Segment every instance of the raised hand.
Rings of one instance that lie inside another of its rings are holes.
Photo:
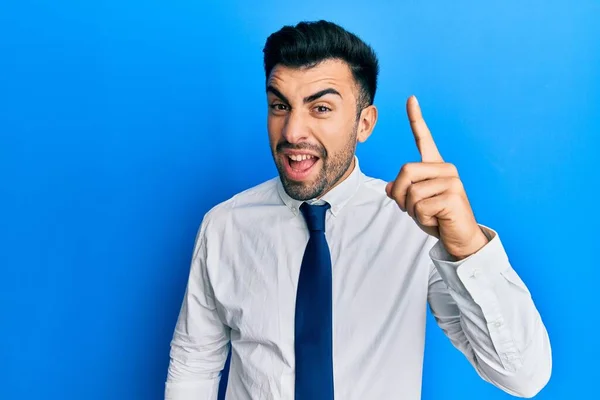
[[[408,213],[425,232],[440,239],[446,250],[457,259],[465,258],[482,248],[488,241],[476,221],[465,191],[455,166],[444,161],[424,120],[416,97],[410,96],[406,105],[408,117],[417,147],[421,156],[421,162],[404,164],[395,180],[387,184],[386,189],[387,195],[396,201],[401,210]]]

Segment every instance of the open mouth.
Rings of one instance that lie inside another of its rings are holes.
[[[307,179],[319,161],[319,157],[309,154],[283,154],[285,170],[288,179],[296,181],[301,181]]]

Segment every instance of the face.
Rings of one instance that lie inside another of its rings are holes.
[[[272,71],[267,83],[268,119],[268,128],[271,151],[283,185],[289,196],[298,200],[305,200],[321,197],[349,175],[354,167],[354,156],[357,142],[366,140],[375,124],[376,110],[374,106],[366,107],[357,118],[357,102],[359,91],[349,67],[344,61],[329,60],[310,68],[291,68],[278,65]]]

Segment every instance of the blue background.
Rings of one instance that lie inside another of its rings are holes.
[[[231,1],[224,3],[196,1],[2,1],[0,11],[0,399],[161,399],[168,361],[169,344],[184,290],[195,233],[204,213],[215,204],[276,174],[268,147],[261,49],[267,36],[285,24],[324,18],[338,22],[374,46],[382,64],[377,102],[381,114],[374,135],[357,150],[365,173],[389,180],[394,178],[403,163],[419,159],[404,111],[405,98],[416,93],[444,159],[457,164],[478,220],[498,231],[519,274],[528,285],[550,333],[554,356],[553,377],[538,399],[588,399],[596,386],[598,357],[596,289],[599,276],[596,258],[598,243],[597,168],[600,126],[600,3],[593,1],[461,1],[331,2]],[[507,399],[511,397],[482,381],[429,318],[422,399]]]

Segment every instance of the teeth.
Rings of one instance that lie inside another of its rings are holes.
[[[294,161],[302,161],[308,159],[315,158],[313,157],[315,156],[303,154],[305,155],[289,155],[289,158]]]

